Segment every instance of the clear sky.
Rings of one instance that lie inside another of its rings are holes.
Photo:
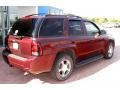
[[[119,17],[120,19],[120,0],[41,0],[40,6],[41,5],[46,5],[58,7],[64,9],[64,12],[67,13],[72,13],[78,15],[84,16],[95,17],[99,16],[100,17]]]
[[[14,6],[45,6],[43,5],[48,6],[52,6],[64,9],[65,14],[66,13],[70,13],[82,16],[97,17],[97,16],[110,17],[120,17],[120,0],[0,0],[0,5],[7,6],[7,5]]]

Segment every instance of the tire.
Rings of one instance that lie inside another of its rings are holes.
[[[110,42],[108,46],[107,50],[104,57],[106,59],[111,59],[113,55],[114,51],[114,46],[112,42]]]
[[[62,81],[68,79],[72,73],[73,71],[74,66],[73,61],[73,60],[70,55],[66,54],[62,54],[58,55],[58,57],[56,59],[56,63],[55,61],[53,68],[51,72],[51,74],[54,79]]]

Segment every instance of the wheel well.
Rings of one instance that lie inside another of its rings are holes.
[[[61,51],[57,53],[53,63],[52,69],[54,67],[57,57],[62,54],[66,54],[70,55],[73,61],[73,63],[75,63],[76,57],[75,52],[72,50],[63,50],[65,51]]]
[[[59,56],[61,54],[66,54],[70,55],[73,60],[77,59],[76,58],[75,53],[73,50],[63,50],[65,51],[61,51],[56,54],[56,59],[58,55]]]
[[[114,47],[115,45],[115,41],[113,40],[109,40],[109,43],[113,43]]]

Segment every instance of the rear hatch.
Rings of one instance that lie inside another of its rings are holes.
[[[37,19],[33,18],[26,18],[28,19],[23,18],[25,19],[20,19],[14,23],[14,26],[13,24],[11,31],[10,29],[9,35],[7,40],[8,44],[7,42],[7,48],[14,54],[21,56],[28,57],[26,56],[31,56],[31,48],[32,42],[33,32],[35,29],[37,25],[36,24]]]

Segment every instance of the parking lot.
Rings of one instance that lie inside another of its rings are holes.
[[[44,73],[37,75],[32,75],[30,74],[26,76],[24,76],[24,72],[21,70],[17,69],[13,67],[9,67],[2,59],[2,57],[0,57],[0,84],[30,84],[35,83],[40,85],[43,84],[71,84],[69,85],[80,84],[82,83],[87,84],[89,82],[109,82],[113,83],[120,82],[120,77],[119,79],[120,73],[120,69],[119,71],[120,65],[120,39],[119,33],[120,35],[120,29],[111,29],[106,31],[109,31],[107,32],[113,34],[113,37],[114,35],[116,41],[116,45],[113,58],[111,60],[107,60],[103,59],[89,64],[81,67],[80,68],[76,68],[71,76],[68,80],[60,82],[61,81],[56,81],[51,78],[49,73]]]

